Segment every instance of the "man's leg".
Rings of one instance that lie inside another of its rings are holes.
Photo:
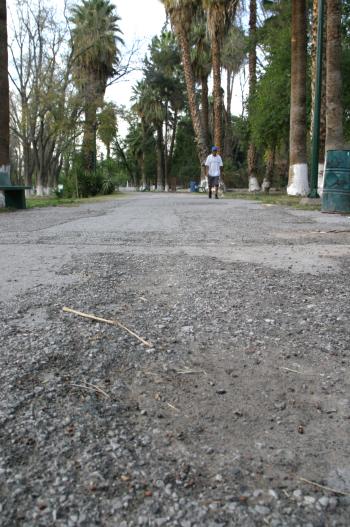
[[[219,185],[216,185],[215,188],[215,198],[218,199],[218,193]]]
[[[208,177],[208,184],[209,194],[209,198],[212,198],[212,182],[210,177]]]

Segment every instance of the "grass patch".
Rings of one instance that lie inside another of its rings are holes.
[[[274,205],[292,207],[301,210],[308,210],[312,211],[317,210],[321,210],[321,206],[318,202],[315,205],[311,204],[299,204],[302,198],[299,196],[290,196],[284,193],[262,194],[264,193],[225,192],[224,199],[243,199],[257,202],[268,205]]]
[[[98,196],[87,198],[61,198],[52,196],[44,197],[31,197],[26,199],[27,208],[51,207],[64,206],[77,206],[81,204],[88,203],[95,203],[114,200],[119,199],[124,195],[120,193],[114,193],[114,194],[102,196]]]

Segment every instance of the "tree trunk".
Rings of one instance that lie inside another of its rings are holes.
[[[82,148],[83,160],[83,165],[85,170],[90,173],[94,171],[96,164],[96,114],[98,105],[100,101],[97,100],[96,91],[97,93],[96,82],[93,73],[87,73],[87,83],[84,89],[84,112],[85,118],[83,138]]]
[[[147,183],[145,167],[145,163],[146,155],[145,156],[147,138],[146,135],[146,125],[144,117],[141,117],[141,121],[142,139],[142,162],[141,169],[142,183],[142,187],[143,191],[147,187]]]
[[[341,66],[341,0],[327,0],[327,62],[326,85],[326,151],[332,149],[342,149],[344,146],[343,125],[342,89]]]
[[[307,31],[306,0],[296,0],[292,2],[292,27],[291,50],[291,98],[290,121],[290,158],[289,175],[287,191],[288,195],[307,195],[309,190],[307,160],[306,137],[306,102],[307,40]]]
[[[94,105],[89,101],[87,101],[84,111],[85,115],[85,119],[84,128],[82,148],[83,159],[83,163],[84,169],[88,172],[93,172],[95,164],[95,133],[96,110]]]
[[[208,76],[202,76],[201,81],[201,98],[202,118],[202,122],[204,135],[205,143],[208,149],[210,148],[209,127],[209,113],[208,90]]]
[[[266,169],[265,176],[263,182],[261,186],[261,190],[265,193],[269,193],[273,177],[274,168],[275,160],[275,148],[268,148],[266,152]]]
[[[162,128],[160,125],[157,129],[157,138],[156,142],[157,158],[157,183],[156,187],[158,191],[164,191],[164,152],[163,137]]]
[[[176,24],[174,24],[178,38],[181,51],[185,79],[190,112],[195,136],[195,140],[197,148],[197,152],[201,167],[202,175],[205,174],[205,169],[204,165],[207,155],[207,150],[205,138],[199,111],[197,106],[195,84],[191,62],[190,48],[187,35],[183,27]]]
[[[140,166],[141,170],[142,186],[142,188],[143,190],[147,188],[146,174],[145,169],[145,153],[143,149],[142,151],[140,163],[142,165]]]
[[[213,78],[213,102],[214,124],[214,143],[221,151],[222,139],[222,99],[221,76],[221,68],[220,45],[219,39],[217,35],[215,35],[211,42],[212,48],[212,56]]]
[[[10,157],[9,134],[9,92],[8,69],[7,31],[7,23],[6,0],[0,0],[0,92],[1,96],[0,113],[0,170],[4,172],[10,173]]]
[[[171,141],[169,152],[168,169],[169,174],[171,174],[172,163],[175,144],[177,127],[178,119],[178,112],[179,111],[175,110],[173,120],[173,128],[172,132]],[[171,189],[174,190],[173,185],[172,183],[171,185]],[[176,191],[176,186],[175,189]]]
[[[319,143],[318,179],[318,192],[322,196],[323,186],[325,152],[326,124],[326,30],[324,33],[322,59],[322,80],[321,97],[320,120]],[[313,136],[313,123],[316,77],[317,38],[318,18],[318,6],[319,0],[313,0],[312,31],[311,56],[311,73],[312,77],[311,84],[311,140]],[[324,11],[324,20],[327,20],[326,8]]]
[[[168,100],[166,100],[165,105],[165,125],[164,146],[164,188],[166,192],[169,192],[168,171],[168,112]]]
[[[250,40],[249,55],[249,97],[253,98],[256,88],[256,29],[257,9],[256,0],[250,0],[249,35]],[[260,186],[258,182],[257,173],[257,156],[256,147],[251,138],[250,139],[247,156],[248,174],[248,188],[249,192],[255,192],[260,190]]]
[[[44,196],[45,194],[44,189],[46,185],[45,184],[44,157],[44,139],[43,135],[44,131],[44,124],[41,118],[39,127],[38,144],[37,143],[38,151],[38,158],[37,156],[38,162],[37,170],[36,185],[36,196]]]
[[[232,82],[233,74],[229,67],[226,71],[227,78],[226,87],[226,102],[225,123],[224,142],[224,146],[223,151],[224,159],[229,160],[233,163],[232,132],[231,110],[232,92]]]

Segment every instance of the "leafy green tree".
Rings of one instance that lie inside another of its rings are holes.
[[[179,122],[177,133],[174,155],[174,159],[172,167],[172,176],[177,179],[178,183],[183,187],[188,187],[191,180],[199,182],[200,180],[201,172],[196,155],[195,144],[195,138],[191,120],[188,116],[184,116]]]
[[[232,26],[224,38],[221,60],[222,60],[222,64],[226,71],[226,109],[224,112],[224,121],[225,125],[224,134],[224,148],[223,152],[225,160],[229,160],[233,163],[233,136],[231,108],[233,89],[233,83],[236,75],[242,66],[245,60],[247,49],[247,41],[243,29],[237,26]]]
[[[139,115],[141,117],[144,129],[144,135],[146,132],[146,126],[152,126],[156,134],[157,174],[157,181],[156,186],[158,190],[164,189],[164,154],[163,131],[163,124],[165,117],[165,109],[157,91],[149,84],[144,80],[137,83],[137,84],[133,89],[134,93],[133,97],[135,101],[133,108]]]
[[[98,115],[98,134],[100,139],[106,147],[107,155],[107,159],[110,159],[110,150],[112,142],[116,135],[117,131],[117,125],[116,106],[113,102],[109,102],[104,104],[101,111]]]
[[[85,170],[92,172],[95,161],[95,154],[94,141],[96,130],[96,116],[97,108],[102,106],[107,83],[115,74],[119,60],[120,52],[119,47],[123,42],[120,36],[121,32],[118,23],[120,19],[116,12],[115,6],[108,0],[82,0],[81,4],[76,4],[72,9],[72,15],[71,20],[74,25],[72,32],[73,64],[75,81],[83,97],[85,118],[82,150]]]
[[[290,42],[291,38],[290,23],[290,6],[287,1],[274,6],[270,3],[268,16],[263,25],[258,31],[257,36],[259,45],[264,54],[264,64],[260,70],[253,97],[251,97],[249,107],[249,118],[250,132],[253,142],[260,151],[265,152],[265,159],[267,168],[262,188],[267,188],[271,183],[275,154],[278,149],[286,150],[289,139],[290,97],[290,77],[291,61]]]
[[[144,73],[145,77],[145,81],[157,96],[164,109],[164,138],[163,142],[164,180],[164,186],[167,191],[169,188],[169,173],[170,173],[178,119],[179,114],[182,110],[185,102],[183,72],[180,63],[180,54],[177,42],[173,34],[169,31],[162,31],[161,36],[153,38],[149,51],[149,57],[145,61]],[[157,132],[158,137],[161,135]]]

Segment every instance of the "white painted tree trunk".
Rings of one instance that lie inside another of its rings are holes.
[[[26,197],[30,197],[34,195],[34,190],[32,189],[26,189],[25,191],[25,195]]]
[[[0,172],[4,172],[8,174],[10,174],[10,165],[1,165],[0,168]]]
[[[318,166],[318,193],[321,198],[323,193],[324,179],[324,165],[323,163],[319,163]]]
[[[204,179],[201,179],[200,183],[200,187],[205,189],[207,192],[208,188],[208,182],[207,178],[202,178]]]
[[[268,193],[271,186],[271,184],[268,178],[266,177],[264,177],[261,187],[261,191],[267,193]]]
[[[10,165],[1,165],[0,168],[0,172],[2,172],[8,174],[9,177],[10,175]],[[0,208],[5,208],[5,195],[3,191],[0,191]]]
[[[249,179],[249,184],[248,188],[249,192],[255,192],[260,191],[260,186],[256,176],[250,176]]]
[[[44,189],[42,185],[40,184],[36,186],[36,195],[42,197],[44,196]]]
[[[289,170],[289,184],[287,188],[287,194],[294,196],[306,196],[310,191],[308,179],[308,168],[306,163],[300,163],[298,164],[290,165]]]

